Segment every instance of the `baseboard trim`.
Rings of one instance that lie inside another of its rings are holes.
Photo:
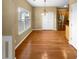
[[[31,31],[22,39],[24,40],[21,40],[17,46],[16,45],[15,50],[19,47],[19,46],[25,39],[26,38],[29,36],[32,31]]]
[[[70,43],[69,43],[76,51],[77,49],[77,47]]]
[[[52,31],[57,29],[31,29],[34,30],[51,30]]]
[[[74,48],[75,51],[77,51],[77,48],[71,44],[69,45]]]

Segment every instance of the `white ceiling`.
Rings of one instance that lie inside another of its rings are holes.
[[[50,7],[48,6],[52,7],[50,6],[55,7],[64,7],[64,5],[68,4],[68,0],[46,0],[46,4],[45,5],[44,0],[34,0],[36,1],[32,0],[27,0],[27,2],[28,2],[34,7],[42,7],[46,6]]]

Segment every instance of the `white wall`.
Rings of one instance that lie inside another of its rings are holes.
[[[70,8],[70,14],[69,12],[70,16],[70,20],[69,18],[70,22],[70,33],[69,37],[70,35],[69,39],[69,43],[75,47],[76,48],[77,48],[76,43],[77,43],[76,36],[76,27],[77,21],[76,23],[77,17],[77,4],[75,3],[71,5]]]

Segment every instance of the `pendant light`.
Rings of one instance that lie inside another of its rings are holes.
[[[44,5],[45,3],[44,10],[44,15],[46,15],[46,0],[44,0]],[[35,0],[34,0],[32,1],[37,1]]]
[[[44,0],[44,5],[45,3],[44,10],[44,15],[46,15],[46,0]]]
[[[64,7],[67,8],[68,6],[68,1],[67,0],[63,0],[65,1],[65,3]]]

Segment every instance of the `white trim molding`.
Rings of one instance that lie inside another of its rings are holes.
[[[15,48],[16,51],[16,49],[25,39],[26,38],[29,36],[32,31],[30,31],[19,43]]]
[[[12,59],[13,55],[12,50],[13,52],[12,41],[12,36],[2,36],[2,43],[3,41],[2,49],[3,49],[2,53],[3,51],[2,56],[3,54],[2,58],[5,59]]]
[[[53,30],[51,31],[56,30],[58,29],[56,29],[31,29],[34,30]]]

